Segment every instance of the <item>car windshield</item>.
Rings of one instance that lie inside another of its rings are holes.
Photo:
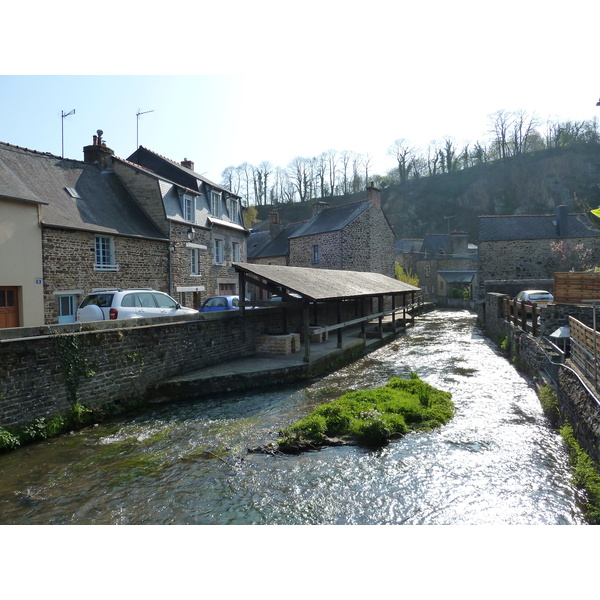
[[[531,294],[529,298],[533,301],[538,301],[542,300],[544,301],[548,301],[552,299],[552,296],[548,293],[539,293],[535,294]]]

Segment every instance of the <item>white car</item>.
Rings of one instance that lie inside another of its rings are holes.
[[[109,289],[95,290],[82,301],[77,310],[76,321],[83,322],[163,316],[188,315],[199,314],[198,310],[183,307],[166,293],[150,289],[116,289]]]

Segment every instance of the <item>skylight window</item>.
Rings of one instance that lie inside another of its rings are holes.
[[[71,197],[78,199],[81,199],[81,197],[78,193],[74,188],[66,187],[64,188],[66,191]]]

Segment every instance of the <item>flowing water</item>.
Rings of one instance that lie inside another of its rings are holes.
[[[0,524],[536,524],[583,524],[584,520],[567,467],[567,456],[561,438],[549,427],[532,386],[495,349],[476,327],[475,316],[467,311],[438,311],[419,317],[415,325],[395,341],[331,375],[297,386],[257,393],[247,393],[170,405],[0,455]],[[278,429],[295,421],[315,406],[348,390],[381,385],[393,376],[407,378],[412,370],[431,385],[452,392],[457,414],[449,424],[435,431],[408,435],[378,451],[354,447],[334,447],[294,457],[247,453],[245,449],[276,440]]]

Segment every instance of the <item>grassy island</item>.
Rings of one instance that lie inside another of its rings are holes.
[[[363,445],[371,447],[381,447],[411,431],[431,429],[442,425],[450,420],[455,414],[450,392],[439,390],[422,381],[416,374],[411,372],[410,379],[391,378],[385,386],[373,389],[350,392],[333,401],[320,406],[295,424],[280,431],[279,451],[294,453],[330,445],[351,444]]]

